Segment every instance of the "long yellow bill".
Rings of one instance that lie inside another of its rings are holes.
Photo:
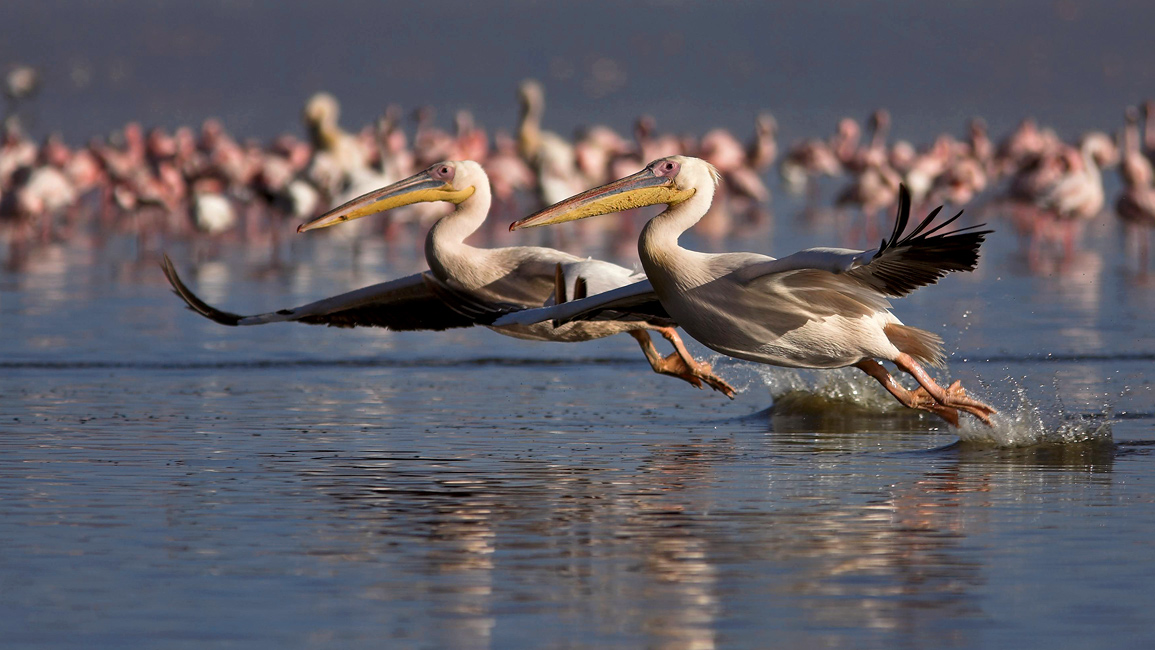
[[[524,219],[515,222],[510,225],[510,232],[522,228],[555,224],[652,205],[680,203],[694,194],[694,189],[683,190],[676,188],[672,178],[655,175],[650,167],[639,172],[608,184],[588,190],[544,209]]]
[[[450,183],[433,178],[427,170],[391,185],[362,195],[298,227],[298,233],[330,226],[414,203],[444,201],[459,204],[471,196],[476,189],[472,186],[456,191]]]

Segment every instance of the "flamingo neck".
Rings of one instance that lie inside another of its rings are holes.
[[[1144,146],[1148,149],[1155,149],[1155,112],[1149,104],[1145,110]]]
[[[889,123],[885,122],[876,122],[873,128],[869,146],[872,151],[885,151],[886,147],[886,142],[888,135]]]
[[[857,131],[848,133],[837,131],[831,138],[829,142],[829,146],[839,160],[844,163],[853,159],[857,151],[861,136]]]
[[[1085,144],[1081,149],[1081,154],[1084,167],[1084,173],[1087,178],[1093,182],[1101,183],[1101,173],[1097,162],[1093,154],[1092,147]]]
[[[1127,121],[1124,130],[1124,155],[1134,155],[1140,153],[1140,141],[1139,130],[1137,121]]]
[[[1150,165],[1141,150],[1138,120],[1128,120],[1124,130],[1124,136],[1123,151],[1121,159],[1121,175],[1125,186],[1130,189],[1147,187],[1151,182],[1152,173]]]
[[[485,221],[491,205],[491,191],[488,183],[480,183],[475,186],[474,194],[457,206],[453,212],[437,221],[430,230],[426,238],[425,251],[427,262],[434,273],[439,279],[445,280],[451,275],[445,266],[453,260],[467,255],[477,249],[464,243],[465,239],[478,230]]]

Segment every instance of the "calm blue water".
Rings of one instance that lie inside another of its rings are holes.
[[[0,613],[5,647],[270,647],[527,648],[894,647],[1148,648],[1155,640],[1149,614],[1155,603],[1154,373],[1155,287],[1126,273],[1113,222],[1104,220],[1070,268],[1029,274],[1010,234],[995,233],[976,274],[954,277],[897,303],[900,318],[943,333],[953,353],[950,374],[1005,411],[992,444],[977,426],[956,431],[899,411],[853,373],[800,374],[705,356],[742,391],[735,402],[652,374],[627,337],[577,345],[524,343],[481,330],[435,334],[352,331],[291,325],[234,330],[200,319],[170,294],[154,258],[117,239],[100,249],[82,243],[43,252],[25,272],[0,276]],[[190,285],[222,307],[251,313],[296,304],[417,269],[416,245],[370,246],[355,269],[343,244],[300,237],[285,267],[270,270],[267,251],[225,250],[218,260],[194,266],[187,246],[170,249]],[[794,220],[791,201],[778,198],[775,233],[729,244],[779,253],[831,240]]]

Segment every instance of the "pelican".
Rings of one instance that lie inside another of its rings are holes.
[[[484,223],[491,203],[490,181],[480,165],[472,160],[439,162],[418,174],[355,199],[299,227],[298,232],[323,228],[417,202],[447,202],[457,207],[434,224],[426,239],[426,257],[430,270],[293,308],[254,316],[243,316],[222,311],[203,302],[182,283],[167,257],[162,267],[175,291],[193,311],[219,323],[234,326],[289,321],[344,327],[374,326],[397,330],[438,330],[491,324],[490,310],[538,307],[625,286],[644,277],[641,273],[603,261],[584,259],[556,250],[538,247],[474,248],[463,241]],[[637,340],[654,371],[679,378],[701,388],[703,383],[733,398],[734,389],[712,372],[709,364],[695,361],[687,351],[670,318],[663,312],[638,317],[571,323],[556,327],[547,323],[491,327],[494,331],[520,339],[567,342],[585,341],[625,332]],[[646,330],[656,330],[674,346],[676,352],[662,358]]]
[[[568,140],[552,132],[540,129],[545,106],[544,89],[540,83],[529,78],[520,83],[518,92],[521,105],[521,117],[518,130],[518,151],[525,161],[532,166],[537,176],[537,191],[542,203],[553,203],[589,187],[582,182],[574,147]]]
[[[910,194],[903,186],[894,232],[875,251],[824,248],[808,249],[781,259],[750,253],[705,254],[679,247],[678,237],[707,214],[720,178],[715,168],[698,158],[673,156],[656,160],[637,173],[572,197],[511,225],[510,230],[565,222],[648,205],[666,204],[667,209],[649,221],[641,232],[638,247],[647,281],[567,304],[504,315],[495,323],[526,323],[542,317],[559,322],[598,318],[603,310],[644,312],[655,300],[691,336],[715,351],[738,358],[777,366],[827,369],[856,366],[881,383],[902,405],[934,413],[957,427],[960,409],[989,424],[994,408],[967,396],[959,381],[943,389],[920,364],[941,365],[945,358],[940,336],[903,324],[890,312],[888,298],[902,296],[953,271],[973,270],[977,262],[979,246],[988,232],[966,228],[940,233],[955,217],[931,228],[937,209],[905,237],[901,236],[909,220]],[[920,387],[912,391],[900,386],[878,360],[888,360],[916,379]]]

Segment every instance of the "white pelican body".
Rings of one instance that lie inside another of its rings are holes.
[[[885,326],[902,323],[889,312],[871,309],[870,301],[879,306],[885,303],[876,299],[862,303],[860,315],[830,314],[807,307],[805,290],[795,284],[790,276],[765,278],[752,285],[738,281],[742,270],[752,265],[773,262],[774,258],[756,254],[734,253],[700,258],[701,254],[681,249],[677,255],[668,255],[653,264],[669,270],[669,275],[651,280],[655,291],[675,320],[680,317],[692,325],[686,330],[694,337],[696,332],[716,351],[738,358],[784,367],[837,368],[852,364],[865,357],[890,358],[899,352],[884,333]]]
[[[412,203],[442,201],[455,204],[455,210],[435,223],[427,236],[425,254],[431,270],[288,310],[247,317],[220,311],[204,303],[182,284],[168,261],[164,269],[175,290],[195,312],[227,325],[254,325],[287,320],[348,327],[369,325],[398,330],[436,330],[477,325],[491,326],[494,314],[564,302],[567,296],[578,298],[635,283],[645,276],[608,262],[582,258],[552,249],[539,247],[476,248],[464,241],[484,223],[491,203],[491,189],[483,168],[474,161],[446,161],[394,184],[359,197],[298,228],[298,232],[330,226]],[[494,331],[517,338],[545,341],[577,342],[628,332],[638,340],[655,372],[676,376],[700,387],[702,382],[731,396],[734,391],[705,365],[690,358],[666,313],[658,313],[640,317],[569,323],[555,327],[549,323],[511,324],[491,327]],[[645,330],[657,330],[675,346],[675,354],[661,358]]]
[[[571,198],[512,225],[511,229],[562,222],[645,205],[666,204],[669,209],[649,221],[641,233],[638,250],[651,287],[636,285],[553,308],[521,312],[500,318],[496,323],[527,322],[535,318],[566,319],[597,318],[600,310],[627,311],[656,299],[686,332],[713,350],[738,358],[786,367],[833,368],[855,365],[877,379],[905,405],[930,411],[956,424],[960,408],[986,421],[995,410],[965,396],[957,384],[943,390],[918,366],[918,361],[938,365],[944,360],[941,338],[931,333],[904,325],[888,311],[888,297],[899,297],[952,271],[973,269],[984,232],[955,231],[931,237],[948,222],[926,231],[937,210],[905,238],[899,239],[909,214],[909,193],[903,190],[896,233],[877,250],[811,249],[780,259],[752,253],[705,254],[681,248],[677,239],[708,211],[719,176],[710,165],[696,158],[674,156],[657,160],[641,172]],[[916,377],[923,388],[912,392],[900,387],[875,359],[890,360]]]

